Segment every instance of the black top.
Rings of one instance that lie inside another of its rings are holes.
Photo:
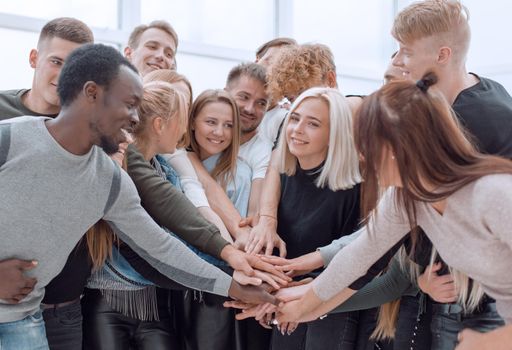
[[[321,171],[323,164],[316,168],[305,172],[298,165],[294,176],[281,175],[281,195],[278,210],[278,222],[277,231],[282,239],[287,243],[287,258],[294,258],[313,251],[318,247],[325,246],[333,240],[345,235],[349,235],[358,228],[359,218],[359,206],[360,186],[358,185],[346,190],[332,191],[328,187],[318,188],[314,182]]]
[[[45,295],[42,303],[49,304],[56,304],[70,301],[80,297],[91,273],[92,265],[92,261],[90,258],[85,237],[85,235],[70,254],[63,269],[45,288]]]
[[[481,81],[479,83],[462,91],[457,97],[452,107],[461,122],[474,137],[473,141],[482,153],[497,155],[512,159],[512,98],[502,85],[492,80],[475,76]]]

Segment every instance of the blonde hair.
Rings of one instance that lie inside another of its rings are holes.
[[[149,25],[142,24],[134,28],[129,37],[128,42],[128,46],[133,49],[135,49],[138,47],[140,38],[143,33],[148,29],[155,28],[163,31],[170,35],[178,48],[178,36],[176,32],[172,26],[167,21],[163,20],[155,20],[148,24]]]
[[[166,69],[159,69],[152,71],[147,74],[143,77],[143,84],[155,81],[161,81],[166,82],[170,84],[174,84],[182,82],[187,86],[189,94],[189,106],[191,106],[193,102],[193,92],[191,84],[189,80],[183,75],[179,73],[174,70]]]
[[[165,69],[159,69],[150,72],[143,77],[143,83],[154,81],[162,81],[170,83],[172,85],[176,86],[177,89],[181,91],[180,88],[177,84],[181,82],[187,86],[188,90],[188,103],[187,108],[185,108],[186,113],[184,114],[188,117],[189,112],[193,102],[193,92],[191,84],[187,77],[179,73],[175,70]],[[183,148],[189,144],[188,133],[184,133],[183,137],[179,141],[176,148]]]
[[[464,62],[469,48],[470,39],[471,35],[468,23],[469,17],[469,11],[459,0],[427,0],[414,3],[407,7],[399,13],[395,19],[392,30],[392,34],[395,39],[402,43],[410,43],[416,40],[429,37],[436,37],[441,45],[447,46],[451,48],[455,59],[459,62]]]
[[[316,86],[320,84],[327,85],[327,81],[329,72],[337,73],[332,52],[326,45],[320,44],[303,44],[305,45],[284,47],[281,51],[277,59],[278,64],[275,64],[273,68],[267,73],[267,91],[273,101],[279,101],[285,97],[296,96],[309,88]]]
[[[185,97],[171,84],[163,81],[154,81],[144,84],[141,102],[138,108],[139,122],[134,131],[136,142],[140,149],[144,149],[150,142],[149,126],[154,118],[159,117],[163,119],[166,124],[172,118],[179,118],[179,126],[185,133],[187,119],[186,114],[187,116]]]
[[[329,108],[329,123],[330,121],[328,149],[325,163],[320,174],[316,180],[316,186],[320,188],[326,186],[333,191],[350,188],[362,181],[359,169],[359,161],[353,138],[352,118],[352,114],[348,104],[345,98],[338,90],[330,88],[312,88],[303,92],[292,105],[287,117],[284,123],[281,135],[278,142],[277,155],[280,173],[285,173],[289,176],[294,175],[296,171],[297,159],[290,151],[285,136],[290,116],[304,100],[309,99],[316,98],[326,102]]]
[[[106,259],[112,257],[112,248],[115,242],[119,245],[119,240],[110,227],[105,221],[100,220],[86,232],[85,238],[88,249],[89,255],[93,264],[93,271],[95,271],[102,267]]]
[[[473,280],[470,281],[469,277],[463,273],[453,268],[449,267],[450,274],[452,275],[456,292],[458,296],[457,302],[463,309],[465,313],[471,313],[478,307],[484,295],[483,289],[480,283]],[[371,337],[376,339],[393,338],[395,331],[399,308],[399,300],[381,305],[379,313],[376,327]],[[406,272],[410,276],[411,282],[415,284],[421,274],[420,266],[411,260],[403,245],[397,253],[399,263],[402,270]],[[437,252],[433,246],[429,265],[433,265],[437,257]]]
[[[240,134],[239,111],[237,104],[231,95],[224,90],[216,89],[217,90],[210,89],[204,91],[197,97],[192,106],[189,117],[188,128],[188,137],[190,141],[189,147],[197,154],[200,155],[200,147],[196,140],[193,128],[194,122],[198,114],[208,105],[212,103],[223,103],[228,105],[231,109],[233,117],[232,138],[231,143],[221,154],[214,169],[211,171],[211,175],[221,186],[225,190],[228,183],[233,182],[236,172],[237,160],[240,142]]]

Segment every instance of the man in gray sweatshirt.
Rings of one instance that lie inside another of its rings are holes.
[[[62,269],[70,252],[86,230],[101,218],[109,222],[118,236],[161,272],[185,286],[221,295],[262,302],[276,300],[258,288],[241,287],[223,272],[200,259],[183,244],[157,226],[140,205],[140,200],[131,179],[105,154],[115,152],[119,143],[125,140],[124,130],[130,130],[138,120],[137,109],[142,93],[142,84],[135,68],[114,49],[103,45],[85,45],[70,55],[61,73],[58,89],[62,107],[57,119],[24,117],[0,125],[0,219],[3,227],[0,260],[13,258],[37,260],[38,266],[26,274],[38,280],[33,291],[16,305],[0,299],[0,343],[3,349],[47,349],[39,308],[45,285]]]

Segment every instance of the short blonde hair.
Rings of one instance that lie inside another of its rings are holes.
[[[359,169],[359,161],[353,138],[352,115],[350,108],[345,98],[338,90],[331,88],[320,88],[316,87],[305,91],[300,95],[292,105],[284,124],[278,143],[277,156],[280,173],[286,173],[289,177],[296,173],[297,159],[290,151],[286,139],[286,131],[289,121],[289,117],[298,107],[304,100],[309,99],[316,98],[326,102],[329,108],[329,120],[330,124],[328,150],[325,163],[316,181],[316,186],[322,188],[326,186],[333,191],[348,189],[361,182],[362,180]]]
[[[128,46],[133,49],[135,49],[138,47],[140,38],[143,33],[147,30],[153,28],[159,29],[165,32],[171,36],[177,47],[178,47],[178,36],[176,32],[172,26],[167,21],[163,20],[155,20],[148,24],[149,25],[142,24],[134,28],[129,37],[128,42]]]
[[[279,101],[285,97],[296,96],[309,88],[316,86],[321,83],[326,85],[329,72],[337,73],[332,52],[327,45],[319,44],[305,44],[298,46],[289,46],[282,49],[277,59],[278,64],[274,65],[267,75],[267,91],[273,101]]]
[[[427,0],[414,3],[402,10],[395,19],[391,33],[395,39],[402,43],[409,43],[419,39],[436,36],[439,40],[440,44],[450,47],[456,60],[464,63],[469,47],[471,34],[468,22],[469,18],[469,11],[459,0]]]

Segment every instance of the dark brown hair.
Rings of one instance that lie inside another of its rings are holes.
[[[375,208],[379,197],[378,172],[382,163],[383,149],[388,146],[394,154],[403,186],[397,190],[397,205],[405,208],[412,229],[416,227],[416,218],[415,201],[432,202],[443,200],[466,185],[486,175],[497,173],[512,173],[512,162],[506,159],[479,153],[469,140],[471,139],[462,128],[450,106],[440,93],[429,87],[437,82],[436,76],[429,72],[425,77],[416,83],[401,81],[392,82],[384,86],[366,98],[360,108],[354,124],[355,143],[363,159],[362,170],[364,180],[362,190],[363,213],[368,213]],[[413,233],[414,243],[417,235]]]
[[[68,17],[60,17],[52,20],[45,24],[40,33],[38,43],[39,46],[43,41],[55,37],[75,43],[81,44],[94,43],[94,37],[90,28],[83,22],[77,19]]]

